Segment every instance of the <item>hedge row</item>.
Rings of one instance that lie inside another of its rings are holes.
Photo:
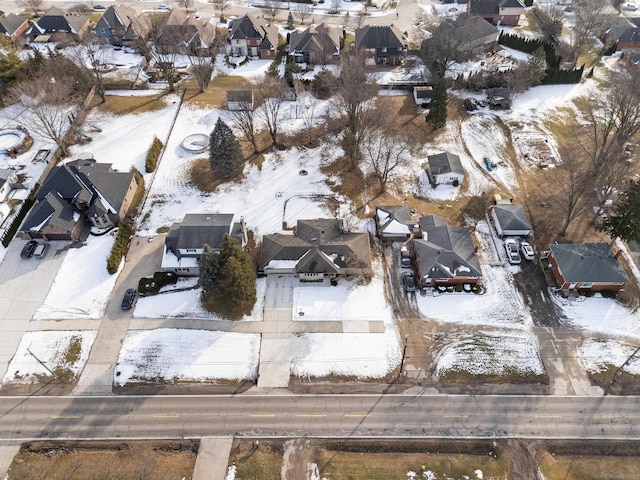
[[[584,69],[584,64],[581,68],[568,70],[564,69],[548,69],[545,71],[545,75],[541,81],[542,85],[565,84],[572,84],[580,82]]]
[[[145,169],[146,173],[150,173],[154,171],[157,165],[157,162],[163,147],[163,143],[155,136],[152,143],[147,153],[145,164]]]
[[[107,271],[111,274],[116,273],[122,260],[126,253],[133,233],[133,229],[125,223],[121,223],[109,256],[107,259]]]
[[[19,227],[29,211],[35,202],[35,197],[36,193],[40,186],[39,184],[36,184],[30,193],[27,199],[24,201],[20,210],[14,219],[11,224],[5,232],[2,238],[2,245],[6,248],[14,237]]]
[[[530,54],[541,48],[545,51],[546,60],[548,68],[553,69],[557,69],[559,66],[561,61],[561,57],[557,56],[554,47],[551,43],[537,39],[527,38],[516,35],[501,33],[498,40],[498,44]]]

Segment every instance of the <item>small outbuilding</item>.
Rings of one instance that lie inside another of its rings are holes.
[[[433,95],[433,88],[430,86],[414,86],[413,93],[414,99],[418,107],[423,108],[428,108],[431,102]]]
[[[491,215],[496,231],[500,237],[511,236],[527,237],[532,231],[532,227],[523,206],[511,203],[511,200],[498,200],[498,204],[491,206]]]
[[[427,156],[428,164],[426,171],[430,183],[434,186],[444,184],[457,186],[461,184],[464,179],[464,170],[459,156],[448,152]]]

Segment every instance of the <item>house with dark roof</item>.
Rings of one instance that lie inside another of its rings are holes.
[[[475,54],[480,54],[490,49],[497,44],[500,33],[499,29],[489,21],[479,16],[475,16],[459,15],[453,22],[455,37],[458,43],[457,48],[460,51],[471,52]]]
[[[532,228],[531,224],[525,211],[523,206],[514,204],[509,200],[499,200],[496,205],[490,206],[490,214],[497,232],[500,237],[511,236],[518,236],[525,237],[531,234]]]
[[[144,42],[152,28],[152,23],[150,17],[144,13],[140,13],[135,17],[129,18],[130,22],[125,32],[122,42],[124,46],[135,48],[139,46],[140,42]]]
[[[617,260],[617,256],[613,254],[609,243],[585,243],[583,244],[552,244],[547,258],[554,277],[562,290],[608,291],[621,291],[628,280],[627,276]]]
[[[217,251],[222,246],[225,236],[229,236],[237,241],[242,247],[246,247],[247,239],[246,227],[243,218],[238,222],[234,222],[234,214],[189,214],[185,215],[182,221],[172,225],[166,237],[161,265],[162,270],[175,273],[180,276],[199,276],[199,262],[205,243]]]
[[[94,31],[96,35],[104,40],[104,42],[112,45],[121,46],[124,40],[125,34],[132,20],[137,14],[135,10],[129,7],[122,5],[110,5],[104,12],[94,27]]]
[[[48,11],[26,30],[25,34],[29,40],[33,40],[40,36],[48,37],[49,41],[64,41],[75,40],[91,28],[92,23],[89,18],[83,15],[77,15],[67,16],[64,11],[56,7],[51,7]]]
[[[406,51],[406,47],[403,35],[397,27],[391,26],[366,26],[355,30],[355,42],[356,48],[362,50],[368,58],[372,64],[377,64],[400,65]]]
[[[408,207],[404,206],[377,206],[375,219],[377,236],[382,239],[396,241],[404,241],[408,239],[414,227],[413,216]]]
[[[496,25],[510,25],[514,26],[518,25],[520,16],[524,12],[525,6],[521,0],[468,0],[467,11],[469,16],[476,15]]]
[[[465,284],[472,284],[477,283],[482,275],[480,264],[475,254],[476,249],[468,229],[449,225],[443,217],[436,215],[431,215],[420,218],[419,225],[423,237],[412,240],[409,245],[412,252],[417,275],[421,284],[427,286]]]
[[[320,281],[327,277],[334,277],[338,275],[360,274],[372,266],[368,233],[353,233],[345,231],[341,219],[315,219],[313,220],[298,220],[294,234],[276,234],[264,235],[259,268],[264,274],[288,274],[297,275],[302,281]]]
[[[299,63],[320,64],[324,65],[330,62],[338,56],[343,45],[344,40],[341,30],[322,23],[316,26],[312,26],[303,31],[292,31],[289,37],[289,53],[295,62]]]
[[[36,202],[21,227],[21,231],[32,238],[42,238],[50,240],[68,240],[77,241],[86,224],[102,229],[114,226],[123,220],[137,191],[137,184],[133,173],[113,171],[111,164],[99,163],[92,159],[82,159],[70,162],[52,169],[36,193]]]
[[[10,38],[14,43],[25,33],[29,26],[28,22],[24,17],[10,13],[11,14],[0,16],[0,34]]]
[[[434,187],[438,185],[445,184],[457,186],[461,184],[464,179],[464,170],[459,156],[448,152],[427,156],[428,163],[426,168],[426,172],[430,182]]]
[[[233,20],[229,23],[227,41],[229,48],[229,53],[233,56],[245,56],[258,57],[261,59],[271,59],[275,58],[278,45],[278,30],[275,25],[269,24],[263,18],[250,16],[246,13],[243,17]]]
[[[640,18],[615,17],[611,21],[605,33],[605,43],[608,45],[617,44],[617,51],[623,51],[634,50],[640,48]]]

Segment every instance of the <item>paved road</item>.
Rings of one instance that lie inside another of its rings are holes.
[[[261,436],[327,435],[343,437],[366,436],[412,436],[497,438],[501,437],[554,438],[640,439],[640,429],[636,426],[640,417],[640,397],[468,396],[357,395],[349,396],[325,395],[304,396],[248,394],[241,396],[56,397],[0,397],[0,439],[7,441],[18,439],[121,438],[171,438],[234,434]]]

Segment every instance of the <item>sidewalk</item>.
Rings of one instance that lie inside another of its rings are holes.
[[[224,480],[226,475],[228,462],[233,441],[233,437],[203,437],[200,441],[200,445],[192,479],[195,480]]]

